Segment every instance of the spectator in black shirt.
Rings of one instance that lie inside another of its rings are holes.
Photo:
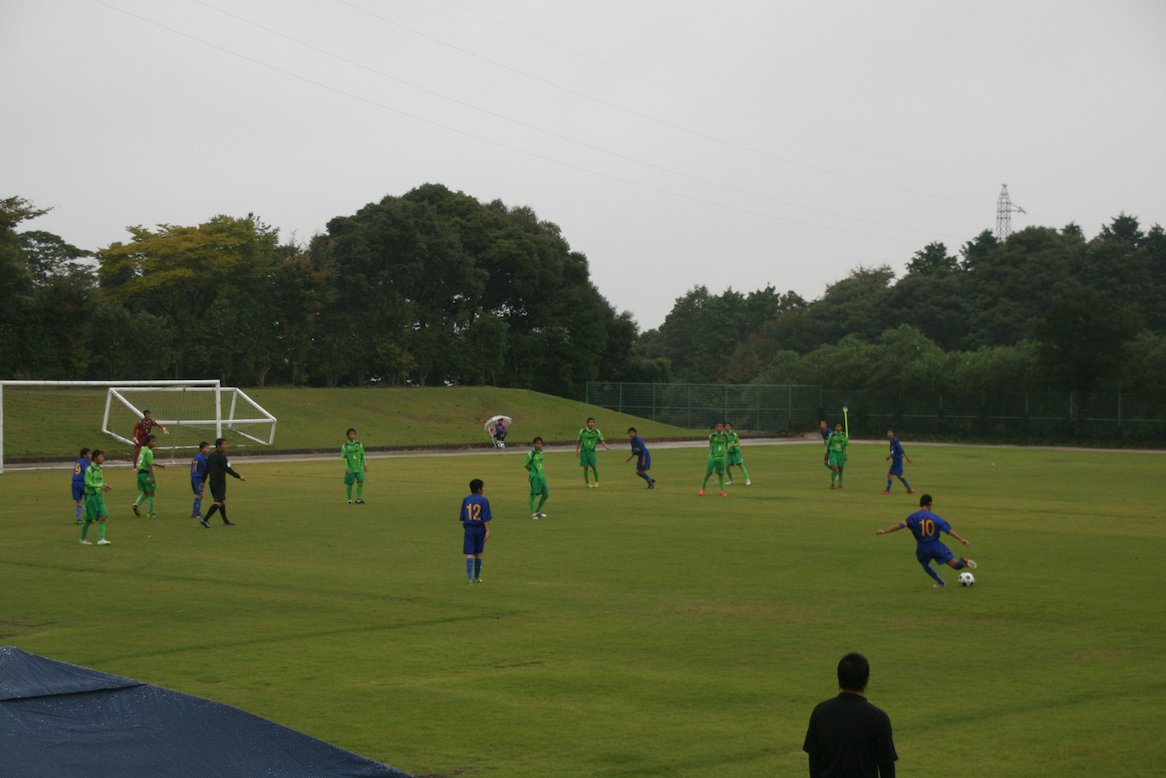
[[[894,778],[897,755],[893,744],[891,723],[887,714],[866,700],[865,691],[869,677],[869,663],[860,653],[849,653],[840,660],[837,671],[840,690],[838,696],[817,705],[812,713],[803,748],[809,754],[809,773],[812,778]]]

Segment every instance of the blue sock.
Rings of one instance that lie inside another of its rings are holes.
[[[477,557],[474,561],[474,579],[480,579],[481,575],[482,559]]]
[[[81,506],[77,505],[79,506],[75,506],[75,517],[78,522],[81,518],[81,510],[82,512]]]
[[[647,473],[644,473],[639,476],[648,483],[651,483],[652,479],[650,477]]]
[[[885,490],[889,492],[891,488],[892,484],[892,480],[888,478],[886,482],[886,485]]]
[[[908,482],[905,478],[906,477],[899,477],[899,479],[904,486],[905,488],[909,490],[911,488]]]
[[[954,569],[958,570],[962,569],[967,566],[964,560],[962,558],[958,560],[957,559],[956,564]]]
[[[466,561],[466,572],[468,582],[473,580],[474,559],[467,556]]]
[[[203,498],[199,497],[194,499],[193,503],[192,512],[193,515],[197,515],[201,513],[201,504]]]
[[[935,580],[941,586],[945,585],[945,583],[935,570],[928,564],[923,566],[923,568],[927,574]]]

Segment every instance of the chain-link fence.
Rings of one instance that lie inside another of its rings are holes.
[[[721,420],[731,420],[736,427],[756,433],[785,434],[816,429],[819,420],[841,421],[843,404],[848,405],[850,433],[856,436],[881,436],[889,427],[910,435],[1018,442],[1023,440],[1159,445],[1166,441],[1166,407],[1163,398],[1132,393],[1076,392],[982,393],[849,391],[806,385],[754,385],[588,382],[586,392],[587,403],[687,428],[706,428]]]

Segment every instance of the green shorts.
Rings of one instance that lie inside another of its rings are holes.
[[[530,494],[547,494],[548,490],[547,483],[544,475],[532,474],[530,476]]]
[[[706,473],[711,473],[715,472],[718,474],[724,474],[725,463],[723,458],[709,457]]]
[[[590,451],[581,451],[579,457],[581,466],[586,468],[587,467],[595,468],[597,463],[596,450],[592,450]]]
[[[90,521],[96,520],[100,516],[107,516],[107,511],[104,496],[100,493],[86,495],[85,500],[86,519]]]
[[[148,472],[137,471],[137,488],[139,492],[148,493],[155,491],[155,481],[150,476]]]
[[[344,477],[344,483],[347,485],[351,485],[355,482],[363,483],[365,479],[365,474],[363,470],[361,471],[353,472],[351,471],[346,473]]]
[[[727,453],[726,462],[727,466],[743,466],[743,459],[740,449],[735,450],[731,450]]]
[[[841,468],[845,466],[845,455],[840,452],[829,452],[827,462],[828,466],[832,468],[837,467]]]

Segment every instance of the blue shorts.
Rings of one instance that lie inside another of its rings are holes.
[[[81,501],[84,497],[84,483],[72,482],[72,497],[74,502]]]
[[[637,471],[641,471],[642,472],[650,470],[651,466],[651,462],[650,453],[644,453],[637,459],[636,466]]]
[[[463,522],[464,529],[463,554],[481,554],[484,550],[486,528],[484,523],[480,522]]]
[[[201,497],[206,483],[200,480],[192,479],[191,484],[192,491],[195,496]]]
[[[940,564],[945,564],[954,558],[954,555],[942,542],[936,541],[917,545],[916,553],[917,559],[921,565],[925,567],[929,565],[930,561],[934,560]]]
[[[903,460],[892,460],[891,466],[888,472],[888,475],[895,476],[903,476]]]

